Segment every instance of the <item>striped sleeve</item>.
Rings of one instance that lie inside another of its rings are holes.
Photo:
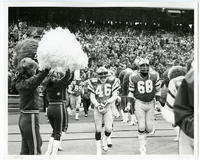
[[[156,93],[154,94],[157,96],[161,96],[161,84],[159,74],[157,72],[157,76],[155,84]]]
[[[173,80],[172,79],[169,83],[167,96],[166,103],[167,107],[173,109],[173,104],[174,106],[175,99],[177,92],[177,90],[175,84]]]
[[[130,92],[134,92],[135,90],[134,81],[133,83],[132,77],[134,76],[130,76],[129,79],[129,90]]]
[[[72,81],[68,88],[68,92],[70,93],[74,92],[72,90],[74,81]]]
[[[115,78],[115,80],[112,86],[112,92],[113,92],[120,89],[120,80],[117,78]]]
[[[89,92],[91,92],[95,94],[94,86],[92,84],[90,79],[88,82],[88,88]]]

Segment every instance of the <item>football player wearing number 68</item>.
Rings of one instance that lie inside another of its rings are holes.
[[[155,104],[156,105],[160,105],[160,101],[159,103],[161,93],[160,90],[160,80],[159,75],[157,72],[153,71],[149,71],[149,60],[147,59],[141,58],[139,62],[139,68],[138,72],[132,74],[129,79],[129,92],[128,97],[133,99],[132,103],[134,103],[135,110],[135,114],[138,122],[138,137],[140,148],[140,154],[145,155],[146,153],[146,142],[147,142],[146,138],[146,134],[147,134],[153,131],[154,111]],[[131,102],[128,102],[127,107],[127,109],[130,109]]]
[[[97,78],[90,79],[88,85],[88,89],[90,92],[90,98],[91,102],[94,106],[94,119],[96,132],[95,135],[97,151],[96,153],[97,155],[101,155],[101,146],[102,146],[104,151],[108,151],[107,141],[109,136],[110,136],[112,129],[113,119],[113,115],[111,107],[112,107],[113,102],[115,102],[118,96],[118,92],[117,92],[120,87],[120,83],[119,79],[118,79],[113,76],[109,76],[108,71],[105,67],[99,67],[97,70]],[[105,128],[105,135],[102,140],[102,145],[101,144],[102,120],[104,122]]]

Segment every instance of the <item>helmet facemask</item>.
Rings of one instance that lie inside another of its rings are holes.
[[[139,66],[141,75],[143,76],[147,76],[149,72],[149,64],[143,63],[145,64],[142,64]]]
[[[107,79],[108,75],[108,72],[101,72],[103,73],[98,73],[98,77],[101,83],[105,83]]]

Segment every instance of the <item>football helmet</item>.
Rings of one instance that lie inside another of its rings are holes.
[[[104,67],[100,67],[97,69],[97,73],[98,79],[99,79],[101,83],[105,83],[107,79],[107,78],[109,75],[108,70]]]
[[[141,58],[139,62],[139,70],[141,74],[146,75],[149,73],[149,60],[147,59]]]

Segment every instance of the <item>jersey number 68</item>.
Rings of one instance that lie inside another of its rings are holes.
[[[153,89],[153,82],[150,80],[146,80],[148,81],[138,81],[137,86],[139,93],[143,94],[146,93],[151,93]]]

